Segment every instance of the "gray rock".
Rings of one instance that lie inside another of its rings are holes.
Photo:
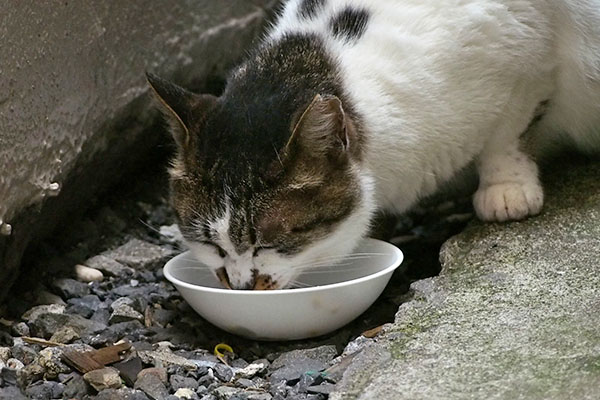
[[[251,380],[246,378],[238,378],[240,379],[236,379],[235,384],[243,388],[251,388],[256,387],[255,383]]]
[[[20,382],[19,379],[20,371],[10,368],[6,367],[2,367],[1,369],[0,367],[0,381],[2,381],[4,385],[10,385],[15,386]]]
[[[104,255],[99,255],[91,258],[86,261],[85,264],[90,267],[101,271],[107,275],[112,276],[122,277],[126,276],[130,276],[134,274],[134,270]]]
[[[248,392],[247,392],[247,397],[246,395],[247,400],[269,400],[273,399],[273,396],[269,393]]]
[[[31,384],[25,389],[25,393],[29,398],[43,400],[58,399],[62,398],[64,390],[64,386],[62,383],[51,381],[38,381]]]
[[[142,360],[144,364],[161,365],[165,367],[174,366],[178,366],[188,370],[194,370],[198,368],[197,364],[193,361],[178,355],[174,354],[169,350],[164,348],[156,351],[138,351],[138,355]]]
[[[105,367],[105,368],[94,370],[87,373],[83,375],[84,380],[88,383],[95,389],[100,392],[105,389],[119,389],[122,385],[121,380],[119,375],[119,371],[114,368],[110,367]]]
[[[148,305],[148,300],[141,295],[135,295],[130,297],[121,297],[117,299],[112,303],[110,307],[114,310],[122,305],[127,305],[132,307],[136,311],[143,314]]]
[[[119,370],[120,375],[128,386],[133,386],[139,374],[142,369],[142,363],[140,358],[136,356],[130,359],[114,364],[113,363],[113,367]]]
[[[379,337],[376,343],[369,345],[355,358],[329,399],[335,400],[372,399],[514,399],[551,400],[600,398],[600,370],[598,360],[600,315],[597,311],[600,301],[598,262],[600,248],[600,163],[590,163],[585,165],[564,167],[547,175],[547,202],[542,214],[522,222],[503,224],[472,223],[466,230],[448,241],[441,251],[442,272],[440,276],[412,284],[414,298],[400,307],[392,327]]]
[[[109,318],[109,323],[112,324],[131,321],[136,320],[141,322],[144,321],[144,315],[137,311],[132,307],[126,304],[122,304],[116,307],[115,307]]]
[[[29,336],[30,334],[30,330],[28,326],[25,322],[19,322],[15,324],[11,327],[11,329],[12,333],[16,336]]]
[[[28,397],[24,395],[22,391],[17,387],[13,386],[8,386],[6,387],[0,387],[0,400],[28,400]]]
[[[221,386],[214,390],[212,393],[216,398],[218,400],[228,400],[232,398],[234,396],[239,395],[244,393],[246,392],[242,389],[226,386]]]
[[[172,310],[167,310],[160,308],[152,310],[152,321],[163,327],[167,326],[171,322],[179,315],[176,311]]]
[[[154,244],[137,239],[131,239],[131,240],[114,250],[104,253],[105,256],[113,259],[120,263],[125,264],[137,270],[146,269],[154,269],[163,266],[168,259],[174,255],[173,251]]]
[[[307,391],[308,393],[317,394],[321,394],[328,395],[335,389],[335,385],[330,383],[323,383],[321,384],[307,387]]]
[[[15,344],[11,349],[12,354],[14,358],[16,358],[22,362],[26,365],[30,364],[37,356],[38,353],[30,346],[21,344]]]
[[[298,380],[305,372],[317,372],[327,368],[329,362],[335,358],[337,354],[337,350],[335,346],[330,345],[326,345],[311,349],[304,349],[294,350],[283,354],[273,361],[271,368],[272,372],[269,380],[273,383],[284,381],[288,382]]]
[[[146,368],[142,370],[138,373],[137,379],[143,378],[144,376],[149,374],[154,375],[159,378],[162,383],[166,384],[168,381],[168,374],[166,369],[165,368],[157,367],[149,367],[151,368]]]
[[[152,373],[145,374],[141,374],[136,381],[134,388],[138,389],[144,392],[150,399],[155,400],[161,400],[170,395],[168,391],[160,377],[156,374]]]
[[[195,390],[199,387],[197,380],[192,378],[179,375],[170,375],[169,382],[173,390],[177,390],[181,388],[189,388]]]
[[[93,294],[91,295],[87,295],[80,298],[72,298],[68,300],[67,312],[79,314],[85,318],[90,318],[98,309],[102,303],[98,296]]]
[[[63,327],[70,327],[75,331],[81,335],[102,331],[106,328],[106,325],[96,321],[86,319],[77,314],[63,314],[47,313],[40,315],[34,320],[29,323],[31,331],[35,336],[42,337],[48,339],[58,330]]]
[[[90,318],[90,320],[95,321],[101,323],[105,325],[108,325],[110,316],[110,311],[106,308],[98,308],[93,314]]]
[[[98,393],[98,395],[94,397],[94,400],[149,400],[148,396],[142,391],[128,388],[122,388],[118,389],[105,389]]]
[[[53,287],[64,300],[69,299],[75,297],[82,297],[86,295],[90,292],[89,286],[85,283],[73,279],[67,278],[60,278],[52,281],[52,289]]]
[[[232,379],[234,374],[232,369],[229,367],[223,364],[216,364],[213,368],[213,372],[215,376],[216,377],[220,380],[224,382],[228,382]]]
[[[88,393],[88,386],[82,376],[77,373],[71,373],[68,378],[63,381],[64,385],[64,397],[68,399],[80,399]]]
[[[50,313],[60,314],[64,313],[65,309],[65,304],[50,304],[48,305],[42,305],[36,306],[32,308],[25,312],[22,316],[23,319],[28,322],[32,322],[36,320],[40,315]]]
[[[80,338],[80,334],[71,326],[63,326],[53,333],[49,341],[66,344],[71,343],[76,340]]]
[[[102,331],[98,334],[85,337],[82,336],[83,340],[93,346],[102,346],[113,343],[126,337],[132,342],[140,340],[140,338],[150,333],[150,331],[137,320],[132,321],[117,323],[109,326],[108,329]]]

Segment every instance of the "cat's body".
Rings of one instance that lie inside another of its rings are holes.
[[[591,137],[597,150],[600,142],[600,1],[531,1],[515,0],[493,1],[398,1],[338,0],[316,1],[296,0],[288,2],[281,18],[266,42],[279,40],[289,34],[302,33],[317,36],[323,40],[328,54],[337,60],[343,87],[362,118],[368,139],[365,161],[376,182],[376,199],[379,207],[391,212],[403,212],[421,197],[431,194],[444,182],[484,151],[496,153],[502,148],[513,146],[533,118],[536,106],[547,99],[551,106],[545,113],[543,134],[570,133],[587,148]],[[346,9],[365,11],[368,20],[360,38],[348,40],[332,35],[331,20]],[[316,10],[313,17],[306,18],[298,9],[310,2]],[[504,161],[509,169],[516,160],[511,158]]]
[[[375,210],[401,213],[445,183],[469,163],[475,161],[481,182],[474,199],[475,210],[483,220],[520,219],[540,211],[544,199],[535,163],[527,153],[521,135],[530,127],[529,147],[545,148],[562,136],[588,151],[600,149],[600,0],[541,1],[505,0],[440,1],[290,0],[260,48],[234,72],[221,99],[199,98],[155,79],[152,85],[175,117],[174,131],[181,151],[172,172],[175,205],[196,255],[217,270],[223,266],[233,287],[253,287],[258,277],[270,277],[273,288],[288,284],[301,267],[318,261],[328,254],[344,256],[366,232]],[[543,118],[529,127],[541,105],[545,107]],[[219,249],[220,257],[205,257],[211,246]]]

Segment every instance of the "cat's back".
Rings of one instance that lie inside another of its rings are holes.
[[[539,75],[539,65],[547,59],[552,47],[552,38],[550,22],[551,9],[545,1],[511,0],[307,0],[290,0],[285,5],[277,22],[271,31],[268,40],[275,42],[283,37],[296,34],[309,35],[322,42],[329,56],[338,64],[342,77],[349,92],[361,92],[363,101],[369,97],[389,94],[394,97],[401,91],[430,90],[441,96],[445,93],[464,94],[466,99],[478,96],[482,83],[488,85],[489,95],[494,96],[492,85],[502,86],[506,81],[514,81],[514,76]],[[356,101],[361,102],[360,96],[356,95]]]

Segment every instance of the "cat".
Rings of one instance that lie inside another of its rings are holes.
[[[366,235],[375,212],[403,213],[474,161],[479,175],[479,186],[473,197],[474,210],[483,221],[519,220],[541,212],[543,193],[532,152],[524,151],[569,142],[590,153],[600,148],[600,0],[464,0],[460,1],[418,0],[289,0],[283,6],[277,19],[259,45],[231,74],[221,97],[195,94],[150,73],[147,78],[166,115],[178,151],[169,172],[172,201],[183,234],[193,254],[210,267],[226,286],[236,289],[273,289],[289,287],[304,268],[341,259]]]

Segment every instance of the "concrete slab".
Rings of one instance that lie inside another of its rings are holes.
[[[440,276],[413,283],[414,298],[400,307],[394,322],[376,342],[372,341],[353,362],[330,399],[487,399],[599,399],[600,392],[600,162],[559,167],[547,176],[547,203],[542,215],[520,223],[498,224],[475,223],[446,243],[441,252],[442,272]]]

